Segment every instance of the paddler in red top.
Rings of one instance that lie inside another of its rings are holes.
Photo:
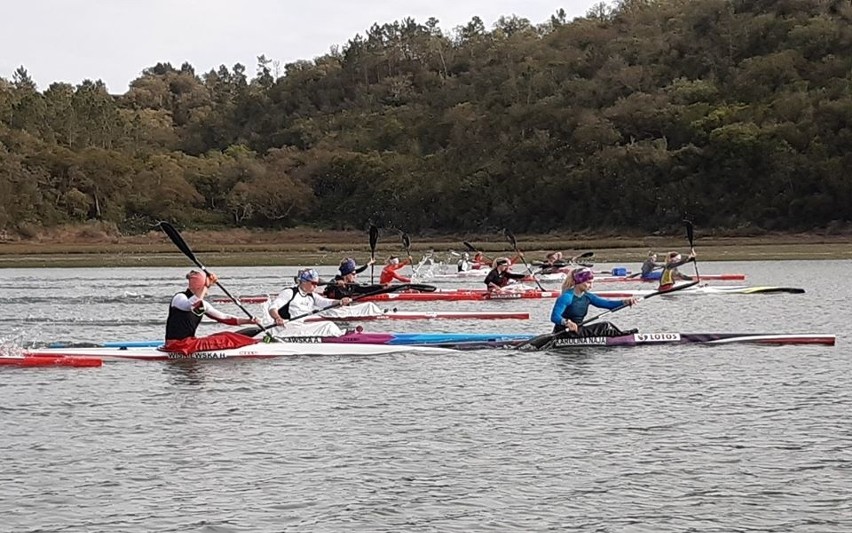
[[[232,332],[223,332],[204,337],[195,337],[198,326],[205,315],[221,323],[231,325],[258,324],[257,318],[242,318],[220,312],[204,299],[210,286],[216,283],[218,279],[212,272],[209,277],[203,272],[192,270],[187,275],[188,289],[173,296],[170,306],[166,324],[165,345],[161,348],[164,351],[181,353],[185,355],[204,350],[232,349],[256,343],[256,339]]]
[[[397,256],[389,256],[386,262],[386,265],[383,269],[380,276],[379,283],[387,286],[391,285],[394,280],[396,280],[402,283],[410,283],[411,279],[407,277],[400,275],[397,271],[412,263],[412,259],[410,256],[405,260],[401,262]]]

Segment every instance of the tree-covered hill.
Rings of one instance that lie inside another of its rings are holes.
[[[378,24],[321,58],[285,65],[282,73],[262,55],[251,79],[242,64],[200,74],[190,65],[159,64],[145,70],[123,95],[109,95],[102,82],[55,83],[40,91],[23,66],[8,80],[0,78],[0,230],[98,219],[132,232],[162,218],[190,226],[282,227],[297,224],[360,229],[369,221],[414,231],[480,231],[508,226],[520,231],[629,228],[646,232],[676,226],[686,213],[704,227],[797,230],[846,225],[852,218],[852,11],[849,0],[726,1],[722,0],[623,0],[611,7],[600,3],[585,16],[569,22],[562,12],[537,26],[519,17],[503,18],[489,31],[477,17],[464,26],[445,32],[435,19]]]

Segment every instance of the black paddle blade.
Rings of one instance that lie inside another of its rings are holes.
[[[515,237],[512,232],[507,229],[503,230],[505,236],[507,240],[513,248],[513,249],[517,249],[517,245]]]
[[[473,252],[478,252],[477,247],[476,249],[473,245],[466,241],[462,241],[463,245],[465,246],[468,251]]]
[[[376,248],[379,234],[379,230],[376,226],[371,224],[369,230],[369,241],[371,252],[374,253]]]
[[[204,270],[204,268],[198,260],[193,252],[177,230],[169,223],[162,220],[159,224],[160,228],[165,232],[170,239],[191,261]]]
[[[687,237],[691,248],[694,248],[694,230],[693,223],[685,218],[684,223],[686,227]]]
[[[580,254],[574,258],[579,259],[590,258],[595,255],[595,251],[591,251]]]
[[[402,242],[404,249],[408,252],[410,248],[410,241],[409,237],[407,233],[403,232],[402,235]]]

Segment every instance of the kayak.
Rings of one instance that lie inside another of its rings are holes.
[[[357,331],[337,337],[307,336],[275,336],[276,342],[267,343],[274,346],[281,344],[301,345],[306,344],[328,344],[405,346],[437,346],[448,348],[463,346],[468,347],[473,344],[493,346],[513,345],[527,341],[535,337],[530,334],[472,333],[368,333]],[[117,349],[156,348],[161,345],[162,341],[147,340],[149,341],[115,341],[85,345],[72,345],[60,343],[52,343],[48,349],[87,348],[112,348]]]
[[[94,360],[93,367],[103,361],[139,360],[144,361],[240,359],[249,358],[272,358],[290,356],[350,355],[379,355],[399,353],[434,354],[451,354],[466,349],[495,348],[517,348],[523,350],[555,350],[585,347],[632,347],[654,345],[674,345],[691,344],[714,345],[741,343],[764,345],[818,345],[835,346],[836,335],[812,334],[719,333],[639,333],[610,337],[566,338],[550,335],[533,336],[526,334],[410,334],[409,339],[399,334],[363,334],[359,333],[336,337],[318,337],[284,338],[285,342],[259,343],[236,349],[225,349],[199,352],[187,355],[162,351],[146,342],[112,343],[88,347],[44,348],[27,350],[23,358],[3,358],[23,360],[32,365],[39,365],[43,358],[48,365],[61,360]],[[403,342],[420,342],[425,344],[410,345]]]
[[[25,351],[25,358],[58,357],[91,358],[107,361],[139,360],[145,361],[193,360],[246,359],[260,359],[290,356],[343,355],[384,355],[398,353],[408,353],[437,354],[446,353],[451,351],[440,347],[379,344],[340,344],[323,341],[314,341],[306,340],[302,342],[259,343],[235,349],[227,349],[204,351],[188,354],[166,352],[150,346],[126,347],[82,347],[31,349]]]
[[[695,286],[676,291],[672,294],[683,295],[714,295],[737,294],[802,294],[806,292],[803,288],[786,287],[758,286],[754,287],[742,286],[730,286],[726,287],[712,286]],[[614,290],[594,291],[595,294],[602,297],[616,298],[642,297],[658,291],[649,289],[635,290],[625,289],[627,290]]]
[[[615,276],[606,275],[602,276],[597,276],[593,279],[595,283],[653,283],[658,284],[660,280],[646,280],[639,277]],[[732,274],[711,274],[707,275],[703,274],[700,277],[700,281],[743,281],[747,278],[745,274],[730,273]],[[536,276],[539,281],[552,282],[559,282],[564,281],[566,275],[563,273],[556,273],[554,274],[547,274]],[[534,281],[529,276],[523,281]]]
[[[358,298],[362,302],[389,301],[456,301],[503,300],[553,298],[559,297],[560,291],[541,291],[537,289],[525,289],[516,291],[499,293],[488,293],[486,289],[460,288],[458,289],[439,289],[433,292],[401,291],[374,295]],[[239,302],[251,304],[261,304],[267,301],[269,297],[265,295],[243,296],[238,298]],[[223,298],[214,298],[213,303],[231,303],[231,299]]]
[[[531,317],[528,312],[492,312],[484,311],[462,312],[406,312],[395,309],[382,309],[374,303],[366,303],[361,305],[354,305],[342,307],[336,307],[305,318],[305,322],[327,321],[342,322],[398,320],[404,321],[413,320],[527,320]]]
[[[836,339],[835,335],[811,334],[776,334],[744,333],[740,334],[728,333],[636,333],[636,334],[608,337],[566,338],[549,335],[544,335],[532,340],[529,345],[522,346],[523,349],[564,349],[582,347],[598,347],[602,346],[613,347],[630,347],[648,345],[661,345],[696,344],[713,345],[739,343],[745,343],[767,345],[803,345],[810,344],[834,346]]]
[[[102,359],[98,358],[80,357],[61,355],[48,355],[40,357],[32,357],[27,354],[21,357],[0,356],[0,366],[33,367],[58,366],[67,367],[98,367],[102,365]]]
[[[497,300],[537,299],[557,298],[562,292],[558,291],[543,291],[536,289],[531,289],[508,292],[490,293],[483,289],[469,289],[440,289],[433,292],[415,292],[403,291],[382,294],[362,298],[361,301],[474,301]],[[782,287],[761,287],[733,286],[725,287],[697,286],[673,292],[680,294],[691,294],[695,295],[712,294],[771,294],[778,293],[801,294],[806,291],[800,288]],[[647,296],[657,290],[645,289],[636,290],[630,289],[622,290],[593,290],[596,295],[607,298],[623,298]],[[238,298],[241,303],[262,303],[267,301],[267,296],[247,296]],[[231,300],[218,298],[212,301],[216,303],[227,303]]]

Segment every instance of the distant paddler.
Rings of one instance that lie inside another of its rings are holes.
[[[338,300],[345,298],[373,292],[384,287],[383,285],[371,285],[359,284],[357,278],[357,274],[364,271],[373,262],[358,268],[354,259],[350,258],[346,258],[341,263],[339,269],[339,274],[335,275],[333,281],[328,284],[324,291],[324,296],[331,299]]]
[[[412,257],[410,256],[402,262],[398,256],[392,255],[386,260],[386,264],[381,273],[379,281],[380,285],[390,286],[394,281],[398,281],[402,283],[410,283],[411,279],[402,275],[397,271],[408,265],[412,264]]]
[[[642,265],[640,279],[647,281],[656,281],[661,278],[662,272],[657,270],[665,268],[665,263],[657,261],[658,255],[653,251],[649,251],[648,256]]]
[[[505,287],[513,281],[519,281],[525,279],[526,275],[522,274],[513,273],[509,271],[511,264],[510,258],[505,257],[501,257],[494,260],[493,267],[487,275],[484,281],[486,285],[488,292],[504,292]]]
[[[608,322],[597,322],[583,326],[589,305],[609,310],[616,309],[627,305],[632,306],[638,302],[638,298],[618,299],[607,299],[590,292],[595,275],[591,269],[584,267],[571,271],[564,282],[562,295],[557,299],[551,313],[551,321],[554,325],[553,333],[563,333],[569,337],[603,337],[616,336],[635,333],[639,330],[623,331]]]
[[[676,281],[692,281],[692,277],[679,272],[678,267],[690,262],[694,262],[696,255],[693,250],[685,259],[677,252],[672,250],[667,256],[663,270],[659,279],[660,283],[658,290],[665,291],[674,287]]]

